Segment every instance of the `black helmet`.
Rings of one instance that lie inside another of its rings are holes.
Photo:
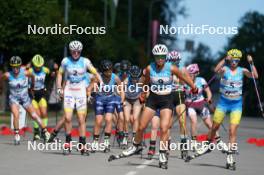
[[[114,66],[114,72],[116,73],[120,72],[121,68],[121,64],[118,62],[119,63],[115,63]]]
[[[100,66],[100,68],[102,72],[112,69],[113,66],[111,61],[109,60],[102,60]]]
[[[130,69],[131,63],[127,60],[122,60],[121,63],[121,70],[124,72],[128,71]]]
[[[10,66],[15,67],[16,66],[20,66],[22,63],[22,59],[18,56],[13,56],[11,57],[9,62]]]
[[[140,78],[142,74],[142,72],[141,68],[137,67],[139,66],[133,65],[129,70],[129,74],[131,77],[132,78]]]

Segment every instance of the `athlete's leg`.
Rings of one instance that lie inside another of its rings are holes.
[[[39,102],[39,106],[41,117],[43,121],[45,126],[49,125],[48,124],[48,120],[47,107],[47,102],[45,98],[41,98],[41,100]]]
[[[172,110],[167,108],[163,109],[161,109],[160,112],[160,128],[161,134],[160,138],[161,142],[160,150],[168,150],[168,130],[170,126],[170,119],[172,116]]]
[[[134,119],[133,126],[133,132],[134,134],[137,130],[139,123],[139,119],[142,108],[142,106],[139,101],[138,99],[133,105],[133,121]]]
[[[12,103],[14,104],[10,104],[11,113],[13,114],[13,122],[14,130],[16,131],[17,130],[18,132],[19,128],[19,105],[17,104]]]

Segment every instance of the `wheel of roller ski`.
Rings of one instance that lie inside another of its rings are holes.
[[[110,155],[108,159],[108,162],[112,162],[111,161],[116,159],[117,158],[113,155]]]

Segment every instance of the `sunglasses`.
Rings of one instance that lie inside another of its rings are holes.
[[[231,60],[230,62],[236,64],[237,64],[241,61],[237,59],[233,59],[235,60]]]
[[[161,59],[164,60],[165,60],[167,56],[165,55],[157,55],[153,57],[157,60]]]

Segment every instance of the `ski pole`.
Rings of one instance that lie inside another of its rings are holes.
[[[253,81],[255,88],[255,89],[257,96],[259,105],[262,115],[262,117],[264,117],[264,113],[260,98],[260,97],[258,89],[255,78],[254,79],[253,68],[253,63],[251,63],[253,62],[249,63],[251,71],[251,73]]]

